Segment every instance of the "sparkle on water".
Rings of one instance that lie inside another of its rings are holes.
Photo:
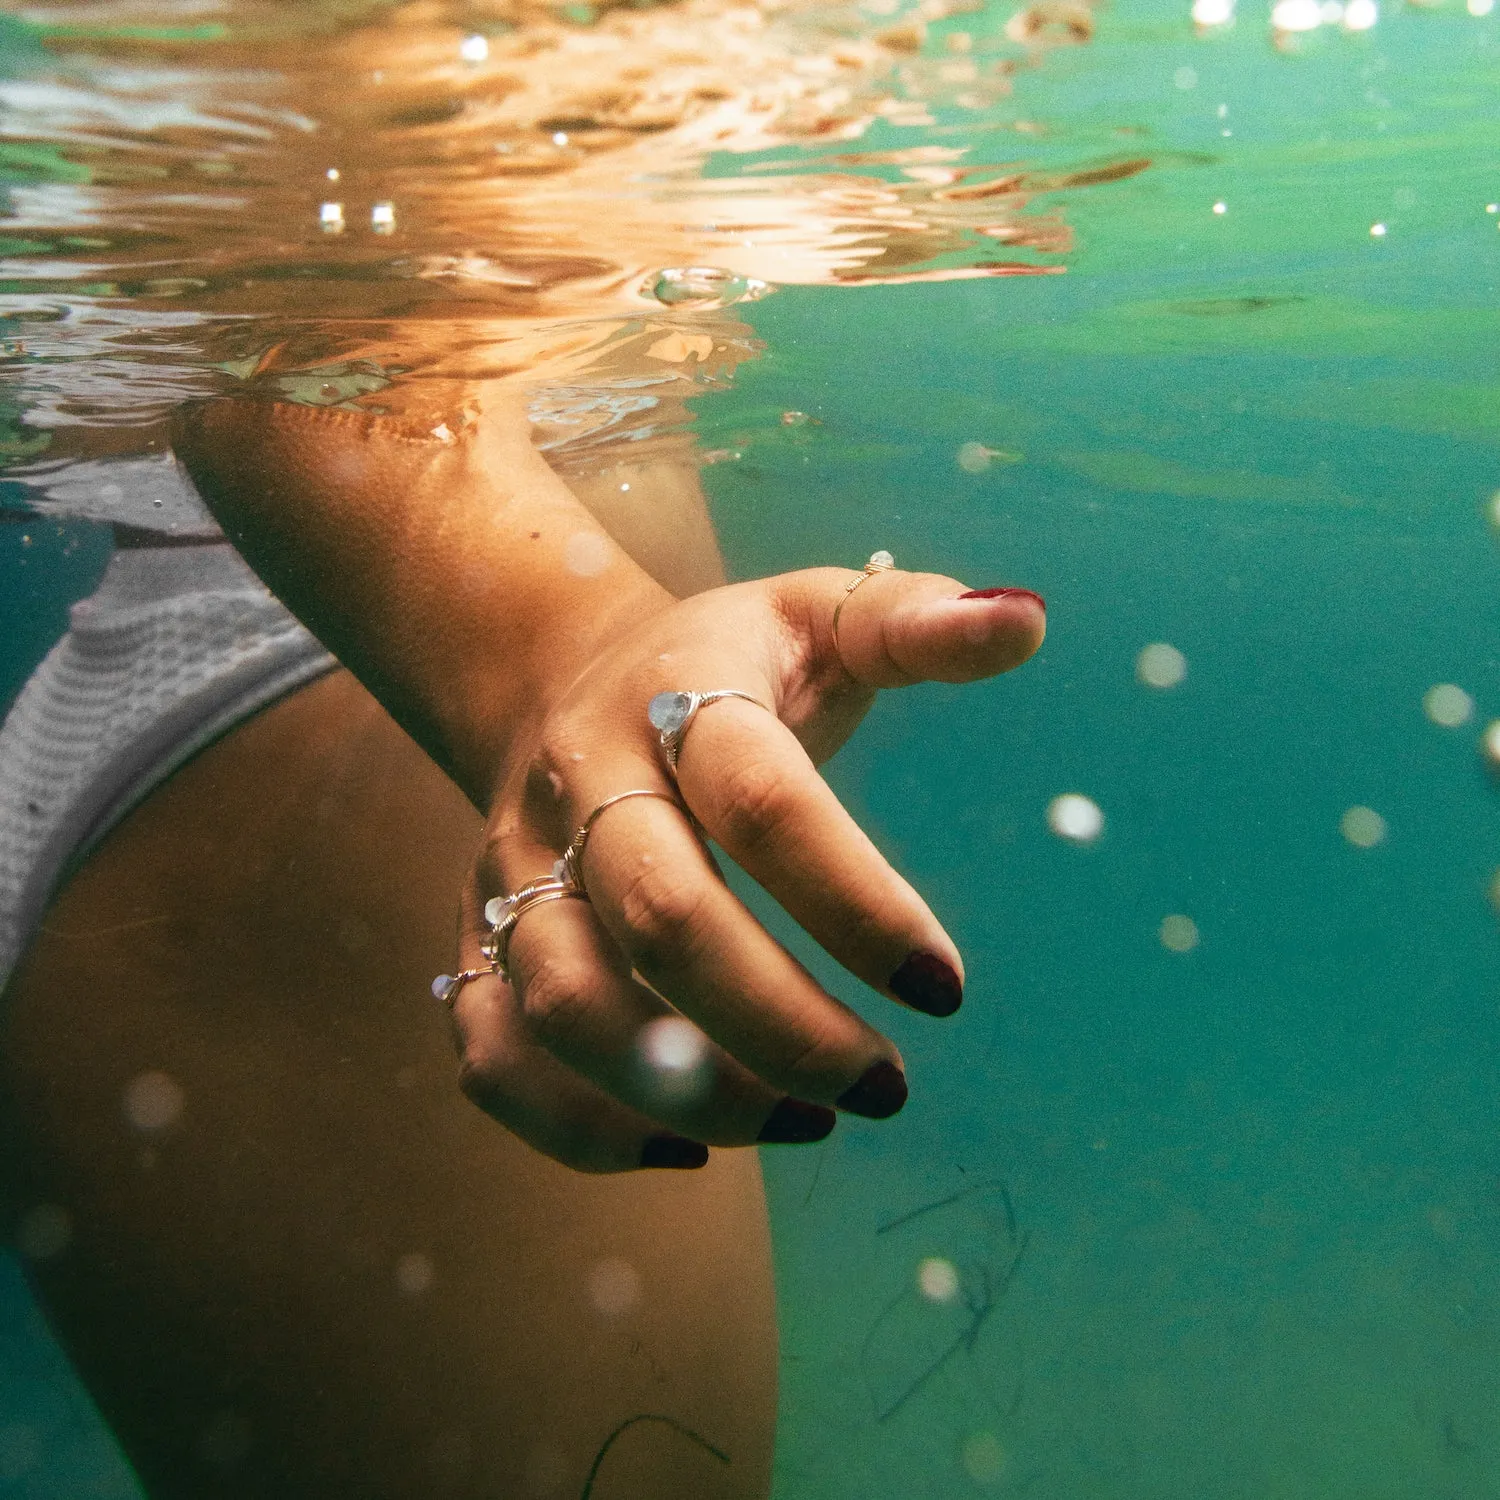
[[[957,1298],[960,1288],[959,1274],[952,1261],[942,1257],[934,1256],[922,1259],[917,1269],[917,1283],[922,1296],[932,1302],[947,1303]]]

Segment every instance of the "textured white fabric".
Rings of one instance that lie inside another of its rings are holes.
[[[227,542],[121,550],[112,557],[98,591],[72,609],[70,629],[25,685],[0,730],[0,988],[4,985],[63,873],[150,792],[197,751],[274,699],[333,668],[335,660],[265,588]]]

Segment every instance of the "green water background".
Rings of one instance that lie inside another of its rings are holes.
[[[925,892],[966,953],[970,988],[961,1016],[943,1024],[868,1007],[904,1048],[914,1096],[897,1122],[843,1125],[827,1147],[768,1155],[784,1328],[778,1500],[1024,1495],[1034,1500],[1477,1500],[1500,1495],[1500,1132],[1495,1121],[1500,943],[1485,888],[1500,859],[1500,805],[1476,753],[1478,728],[1500,712],[1500,552],[1486,516],[1500,477],[1496,304],[1500,19],[1390,7],[1370,33],[1318,32],[1295,57],[1273,51],[1258,7],[1225,34],[1195,39],[1183,8],[1128,0],[1101,16],[1097,39],[1023,75],[983,149],[1033,170],[1149,154],[1146,173],[1051,199],[1078,234],[1067,275],[867,291],[785,290],[748,311],[767,354],[699,408],[715,520],[736,574],[860,560],[874,547],[978,585],[1020,582],[1047,595],[1050,637],[1033,663],[994,684],[888,694],[828,775],[877,840]],[[32,1373],[0,1384],[0,1427],[40,1432],[48,1461],[0,1468],[0,1496],[129,1493],[46,1351],[4,1311],[5,1368]],[[49,526],[0,528],[0,613],[7,684],[16,683],[102,557],[96,534]],[[930,1304],[913,1289],[924,1256],[952,1260],[971,1299],[996,1288],[1024,1252],[978,1327],[963,1304]],[[1094,797],[1108,821],[1095,846],[1070,846],[1047,832],[1046,803],[1067,790]],[[1182,649],[1189,676],[1166,693],[1135,681],[1135,654],[1153,640]],[[1444,730],[1423,717],[1422,693],[1447,680],[1475,695],[1475,722]],[[1340,814],[1357,803],[1383,814],[1389,837],[1366,851],[1340,837]],[[1190,954],[1168,952],[1156,935],[1166,913],[1191,915],[1202,939]],[[973,441],[1020,456],[969,475],[955,456]],[[880,1234],[900,1214],[967,1189],[969,1196]],[[887,1419],[883,1413],[958,1340],[958,1350]],[[880,126],[862,149],[910,144],[914,134]],[[1002,23],[1001,9],[947,27]]]

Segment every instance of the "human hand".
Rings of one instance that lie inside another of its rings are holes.
[[[612,803],[592,827],[580,864],[589,900],[556,899],[524,912],[506,951],[508,979],[485,972],[450,993],[466,1094],[544,1154],[586,1172],[703,1165],[708,1146],[819,1140],[834,1127],[836,1107],[875,1119],[894,1114],[906,1100],[906,1081],[895,1045],[817,983],[732,894],[687,813],[847,969],[883,994],[936,1016],[953,1014],[962,998],[962,959],[934,915],[853,821],[814,768],[846,740],[882,687],[979,680],[1017,666],[1038,648],[1045,630],[1044,602],[1020,588],[969,593],[948,577],[895,571],[875,574],[847,595],[851,573],[825,567],[717,589],[661,607],[600,653],[514,737],[462,904],[461,959],[467,969],[484,969],[485,903],[545,874],[594,808],[625,790],[657,792]],[[682,737],[675,789],[645,706],[664,690],[744,693],[702,707]]]

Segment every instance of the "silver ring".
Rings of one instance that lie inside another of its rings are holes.
[[[679,799],[668,792],[652,789],[633,789],[614,794],[596,806],[576,832],[560,860],[554,867],[554,873],[558,878],[568,881],[580,891],[585,890],[582,861],[588,839],[596,821],[604,811],[618,803],[634,798],[647,797],[667,801],[685,814],[691,822],[692,815]]]
[[[521,917],[534,906],[560,899],[588,899],[586,891],[567,878],[542,877],[529,882],[507,897],[491,899],[484,907],[485,920],[491,924],[491,931],[480,943],[481,952],[489,962],[490,970],[508,982],[508,952],[513,932]]]
[[[647,717],[659,733],[659,743],[668,768],[675,778],[680,749],[688,729],[699,710],[705,706],[724,699],[737,698],[751,703],[767,712],[773,712],[763,702],[740,690],[716,690],[703,693],[692,691],[668,691],[656,694],[647,706]]]

